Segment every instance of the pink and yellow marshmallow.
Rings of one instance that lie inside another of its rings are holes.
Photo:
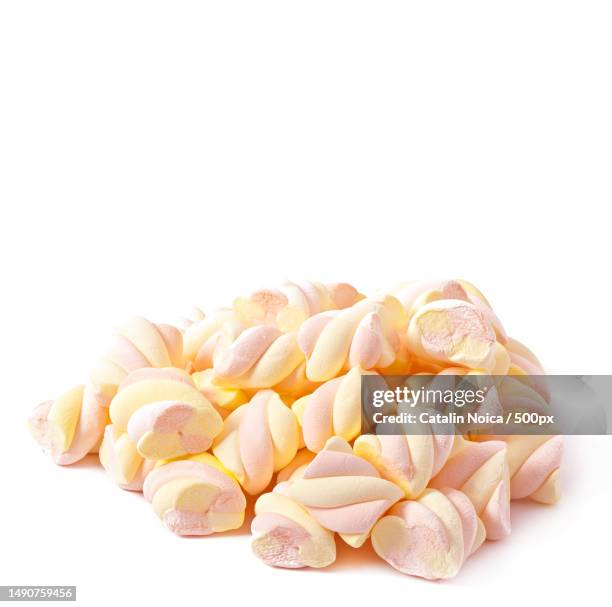
[[[130,373],[139,369],[148,368],[183,367],[183,340],[181,332],[175,327],[165,324],[155,324],[142,317],[132,317],[116,328],[114,339],[111,347],[104,357],[97,361],[91,374],[91,382],[102,405],[108,406],[115,395],[119,386]]]
[[[411,318],[407,331],[408,347],[416,357],[446,366],[453,366],[481,369],[491,373],[495,370],[498,352],[495,332],[483,311],[467,301],[450,300],[436,300],[420,307]]]
[[[458,573],[465,560],[482,545],[485,538],[484,525],[477,515],[474,506],[466,495],[454,489],[428,489],[415,501],[402,501],[393,506],[387,515],[381,518],[373,528],[371,536],[372,545],[377,554],[394,568],[403,573],[431,580],[452,578]]]
[[[155,460],[172,458],[206,451],[211,445],[213,440],[221,431],[223,423],[222,417],[204,395],[197,389],[190,376],[180,369],[168,368],[164,369],[141,369],[132,373],[124,380],[110,405],[110,415],[112,422],[120,432],[125,430],[135,443],[140,454],[145,458]]]
[[[360,547],[367,539],[374,524],[390,507],[402,497],[402,490],[394,484],[382,478],[374,467],[364,459],[355,455],[346,440],[333,436],[303,471],[303,476],[291,481],[287,491],[289,497],[306,508],[312,517],[322,526],[331,531],[337,532],[344,541],[353,547]]]
[[[283,333],[275,327],[263,325],[248,328],[234,323],[229,323],[225,327],[214,353],[214,366],[215,380],[218,384],[236,388],[255,390],[271,388],[289,377],[303,361],[304,357],[298,346],[295,332]]]
[[[246,492],[253,495],[261,493],[270,483],[274,474],[289,464],[295,456],[300,445],[300,433],[298,423],[294,414],[273,390],[261,390],[249,402],[237,408],[225,419],[222,430],[215,440],[212,450],[214,454],[226,468],[232,472]]]
[[[440,471],[450,455],[454,441],[454,435],[444,435],[433,432],[428,428],[424,428],[422,434],[390,435],[381,435],[365,434],[358,437],[353,446],[354,453],[368,461],[378,470],[382,477],[394,483],[403,490],[405,499],[417,499],[427,487],[432,478]]]
[[[231,473],[221,465],[217,459],[207,452],[183,459],[164,463],[150,472],[145,480],[143,490],[145,498],[152,504],[154,511],[170,531],[180,536],[199,536],[222,532],[238,528],[243,524],[246,505],[246,500],[240,487]]]
[[[365,299],[344,310],[319,313],[305,321],[301,326],[298,333],[298,343],[307,360],[306,375],[311,381],[322,382],[327,381],[355,366],[359,366],[365,369],[383,369],[390,366],[396,361],[400,347],[399,333],[405,326],[406,318],[402,306],[392,295],[378,298]]]
[[[283,331],[295,331],[308,318],[320,312],[348,308],[363,297],[354,287],[346,283],[336,283],[325,285],[318,282],[305,281],[296,283],[288,281],[275,288],[259,290],[246,297],[240,297],[235,300],[233,307],[237,317],[248,326],[265,325],[273,326]]]
[[[563,436],[533,435],[513,435],[511,436],[500,436],[478,437],[477,441],[485,441],[492,440],[505,442],[507,446],[508,460],[510,479],[510,491],[511,499],[518,499],[529,498],[534,501],[545,504],[555,504],[560,498],[560,470],[563,448]]]
[[[510,533],[510,479],[508,463],[507,446],[503,441],[488,441],[480,443],[469,441],[460,436],[456,436],[452,450],[446,463],[429,484],[430,488],[444,489],[449,488],[458,489],[467,495],[474,505],[476,512],[485,525],[487,539],[496,540],[501,539]]]
[[[100,462],[108,474],[121,489],[133,491],[142,491],[144,481],[147,475],[155,467],[155,461],[143,458],[138,451],[135,443],[126,432],[121,433],[114,425],[110,424],[105,429],[104,437],[99,449]]]
[[[287,495],[290,483],[280,483],[272,492],[261,495],[255,505],[255,517],[251,523],[252,539],[251,544],[253,553],[267,565],[285,568],[300,568],[304,567],[321,568],[331,565],[336,560],[336,547],[333,533],[319,524],[311,514]]]
[[[355,367],[346,374],[328,381],[320,386],[310,394],[304,396],[295,401],[292,407],[301,425],[305,444],[310,451],[317,452],[323,449],[328,439],[334,436],[339,436],[348,441],[352,441],[360,434],[362,421],[361,392],[361,380],[364,375],[375,375],[375,373],[364,371],[359,367]]]
[[[225,325],[238,322],[234,312],[228,309],[221,309],[190,324],[186,329],[183,336],[183,346],[184,358],[192,371],[202,371],[213,367],[214,355],[217,345],[221,338]]]
[[[105,426],[108,422],[108,410],[100,405],[93,392],[94,388],[90,384],[76,386],[53,401],[42,402],[33,412],[28,424],[31,433],[38,444],[49,453],[54,462],[59,465],[70,465],[80,460],[88,454],[97,452]]]

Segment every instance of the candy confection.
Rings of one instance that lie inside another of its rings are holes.
[[[549,505],[560,499],[562,439],[551,432],[518,434],[490,420],[514,412],[543,415],[551,413],[551,391],[542,364],[529,348],[509,335],[482,291],[463,279],[406,282],[365,296],[350,283],[289,282],[228,301],[232,306],[206,314],[198,307],[176,327],[133,316],[118,327],[111,346],[80,385],[36,407],[28,422],[32,435],[57,464],[70,465],[95,452],[108,475],[120,488],[142,494],[166,528],[178,536],[204,536],[240,528],[254,504],[251,544],[253,554],[264,564],[281,568],[326,568],[336,561],[336,536],[355,549],[370,541],[375,553],[398,572],[431,580],[453,578],[485,540],[501,540],[511,532],[511,500],[527,499]],[[444,393],[450,388],[486,389],[473,421],[448,421],[441,413],[446,400],[406,402],[395,389]],[[407,412],[426,412],[404,435],[395,423]],[[210,542],[204,555],[207,576],[215,576]],[[362,402],[365,391],[383,396]]]
[[[115,395],[118,387],[130,372],[143,368],[159,368],[170,367],[183,368],[183,340],[181,332],[175,327],[165,324],[155,324],[142,317],[132,317],[117,328],[112,346],[103,358],[96,363],[91,374],[91,383],[95,388],[101,403],[107,406]]]
[[[422,434],[392,435],[376,435],[370,434],[359,436],[356,440],[353,447],[355,454],[367,460],[378,470],[382,477],[393,482],[402,489],[407,499],[417,499],[426,488],[431,480],[441,469],[450,455],[454,441],[454,434],[435,434],[424,429]]]
[[[110,424],[105,428],[104,437],[99,449],[99,459],[108,474],[122,489],[134,491],[142,491],[144,481],[149,472],[155,467],[155,461],[143,458],[138,451],[136,445],[126,432],[121,433],[114,425]]]
[[[545,504],[555,504],[560,498],[560,478],[559,474],[563,448],[563,436],[535,435],[513,435],[511,436],[491,436],[484,438],[477,438],[477,440],[487,440],[504,441],[507,446],[511,499],[529,498],[537,502]]]
[[[287,379],[305,359],[298,346],[295,332],[283,333],[275,327],[264,325],[247,328],[231,322],[225,328],[217,344],[214,356],[214,371],[217,383],[237,388],[258,390],[272,387]]]
[[[141,369],[132,373],[123,381],[110,405],[110,418],[119,431],[127,431],[131,439],[136,443],[139,454],[148,459],[163,459],[177,457],[185,454],[203,452],[210,447],[215,436],[220,433],[223,423],[222,418],[205,396],[196,388],[190,376],[184,371],[171,368],[162,369]]]
[[[289,464],[298,452],[300,437],[298,422],[293,412],[285,404],[277,394],[271,390],[261,390],[248,403],[239,407],[225,419],[222,431],[215,440],[212,451],[225,467],[232,472],[247,493],[254,495],[263,492],[271,481],[274,474]]]
[[[430,482],[429,487],[442,489],[449,488],[458,489],[468,496],[485,526],[487,539],[498,540],[510,534],[510,482],[506,442],[501,441],[471,442],[460,436],[455,436],[453,449],[447,461],[440,471]]]
[[[304,567],[321,568],[328,566],[336,560],[336,547],[333,533],[321,526],[307,510],[299,505],[286,494],[289,488],[289,483],[280,483],[274,490],[259,497],[255,506],[255,517],[251,523],[252,539],[251,545],[253,553],[268,565],[286,568],[300,568]]]
[[[365,372],[359,367],[355,367],[346,374],[330,380],[320,386],[310,394],[302,397],[295,402],[292,407],[300,422],[306,447],[313,452],[317,452],[323,449],[327,440],[333,436],[339,436],[348,441],[352,441],[360,434],[362,422],[361,393],[361,377],[372,372]]]
[[[284,331],[294,331],[308,318],[322,311],[346,309],[364,297],[353,286],[347,283],[335,283],[326,285],[316,282],[305,281],[298,283],[288,281],[276,288],[259,290],[246,297],[240,297],[235,300],[233,307],[237,317],[247,325],[254,326],[264,324],[274,326]]]
[[[100,406],[97,400],[91,393],[93,389],[91,385],[79,385],[68,391],[53,401],[45,401],[35,408],[29,420],[29,429],[37,443],[46,451],[48,451],[54,462],[60,465],[70,465],[80,460],[89,453],[97,451],[105,425],[108,423],[108,412],[106,408]]]
[[[371,529],[379,517],[403,496],[399,487],[381,477],[374,467],[365,460],[353,454],[351,447],[346,441],[338,437],[333,437],[304,470],[302,478],[292,480],[287,490],[288,496],[305,507],[312,516],[325,528],[338,533],[346,543],[354,547],[359,547],[367,540]]]
[[[144,496],[152,505],[154,512],[173,533],[186,536],[195,535],[207,535],[238,528],[243,524],[246,501],[243,492],[231,473],[226,469],[210,454],[204,453],[179,460],[165,463],[157,467],[147,475],[143,488]]]
[[[377,554],[400,572],[432,580],[452,578],[457,574],[467,557],[480,547],[485,538],[484,525],[477,516],[474,506],[466,495],[454,489],[427,489],[417,500],[400,502],[393,506],[387,515],[381,518],[374,527],[371,535],[372,545]]]
[[[397,358],[400,347],[399,333],[405,326],[406,318],[402,307],[398,300],[391,296],[361,300],[349,308],[338,311],[323,312],[311,317],[302,324],[298,333],[299,345],[307,359],[306,375],[311,381],[325,382],[357,365],[365,369],[383,369],[393,364]]]

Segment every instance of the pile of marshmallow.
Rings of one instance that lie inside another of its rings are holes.
[[[141,491],[167,529],[181,536],[208,535],[242,527],[249,496],[258,496],[252,526],[252,552],[268,565],[290,568],[330,566],[336,559],[336,537],[357,549],[369,539],[376,553],[399,572],[430,579],[451,578],[485,539],[498,540],[510,533],[510,499],[528,498],[549,505],[559,498],[558,473],[562,448],[560,436],[481,436],[477,438],[435,434],[387,436],[362,433],[361,380],[363,375],[436,374],[488,374],[530,377],[544,373],[532,351],[508,336],[483,294],[467,281],[453,280],[438,282],[411,282],[367,298],[349,284],[287,283],[237,298],[232,307],[205,316],[199,309],[180,328],[133,317],[118,328],[112,346],[94,366],[87,382],[36,408],[30,420],[31,433],[57,464],[68,465],[96,452],[103,467],[122,490]]]

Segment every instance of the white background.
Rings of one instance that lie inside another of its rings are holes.
[[[612,142],[612,8],[609,2],[576,1],[456,2],[262,2],[4,1],[0,5],[0,242],[2,266],[1,404],[0,584],[76,584],[82,605],[139,604],[241,604],[259,599],[273,605],[386,603],[502,601],[552,600],[608,587],[609,567],[612,438],[569,440],[565,461],[562,503],[552,508],[515,504],[512,537],[479,550],[454,581],[430,583],[400,575],[369,552],[340,548],[338,562],[325,572],[271,570],[249,555],[248,530],[204,539],[179,539],[166,532],[141,497],[118,490],[93,463],[59,469],[44,457],[29,438],[24,424],[31,407],[82,381],[115,322],[134,313],[172,322],[196,303],[208,310],[231,303],[234,296],[285,278],[352,281],[364,291],[410,278],[464,277],[482,287],[512,335],[530,344],[551,372],[610,373],[610,221]]]

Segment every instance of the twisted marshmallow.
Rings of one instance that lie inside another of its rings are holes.
[[[323,568],[333,563],[336,558],[336,547],[333,533],[320,525],[306,510],[287,495],[289,483],[280,483],[274,490],[259,497],[255,505],[255,517],[252,522],[251,529],[253,536],[251,545],[253,553],[268,565],[286,568],[300,568],[304,567]]]
[[[388,514],[379,520],[373,528],[371,536],[373,548],[379,556],[400,572],[431,580],[451,578],[457,574],[464,562],[485,540],[485,529],[468,497],[459,491],[452,489],[433,490],[428,488],[417,501],[403,501],[393,506]]]
[[[89,383],[87,386],[79,385],[66,392],[54,401],[46,401],[37,406],[30,417],[28,425],[31,433],[38,444],[49,453],[57,465],[69,465],[78,461],[91,452],[96,452],[108,420],[108,410],[100,405],[93,388]]]
[[[298,346],[295,333],[283,333],[274,327],[262,325],[245,329],[241,326],[234,323],[226,326],[216,349],[214,359],[214,370],[217,382],[221,385],[226,385],[236,388],[259,389],[271,388],[289,377],[305,358]]]
[[[467,441],[462,436],[456,436],[450,457],[439,473],[431,480],[429,487],[438,489],[451,488],[460,490],[469,497],[485,526],[487,538],[494,540],[503,538],[510,533],[510,484],[506,443],[502,441],[489,441],[480,443]]]
[[[320,312],[337,309],[343,309],[351,306],[363,297],[355,288],[346,283],[337,283],[325,285],[317,282],[304,281],[299,283],[287,282],[274,289],[265,289],[252,293],[249,297],[238,297],[234,303],[234,310],[238,318],[247,325],[251,326],[260,325],[272,325],[283,331],[295,331],[308,318]]]
[[[373,526],[380,516],[402,497],[402,490],[392,483],[382,478],[373,466],[365,460],[353,454],[350,445],[343,439],[334,436],[327,443],[325,447],[304,470],[303,477],[291,481],[286,495],[306,508],[318,523],[331,531],[338,532],[344,541],[354,547],[359,547],[366,541]]]
[[[181,460],[170,462],[155,468],[146,478],[143,490],[145,498],[152,503],[153,510],[169,530],[178,535],[185,536],[202,536],[238,528],[243,524],[246,500],[238,484],[231,474],[210,454],[204,453]]]
[[[481,310],[495,331],[497,339],[500,343],[505,344],[507,340],[507,335],[501,322],[494,312],[491,306],[483,294],[472,284],[463,280],[444,280],[440,281],[417,281],[403,284],[391,290],[391,293],[399,299],[410,318],[414,315],[419,308],[429,303],[440,300],[459,300],[469,302]]]
[[[312,381],[319,382],[328,381],[343,371],[359,365],[364,369],[384,368],[394,364],[400,348],[399,332],[405,326],[405,314],[398,300],[390,296],[385,297],[363,300],[344,310],[320,313],[310,318],[301,325],[298,334],[298,342],[307,359],[306,376]]]
[[[426,488],[429,482],[441,469],[449,457],[454,441],[454,435],[440,435],[433,433],[428,429],[424,429],[422,434],[390,435],[377,435],[370,434],[359,436],[356,440],[353,447],[354,453],[370,462],[379,472],[382,477],[396,484],[403,490],[406,499],[417,499]]]
[[[126,433],[121,433],[114,425],[110,424],[105,428],[104,437],[99,450],[99,459],[108,474],[122,489],[134,491],[142,491],[144,481],[147,475],[155,467],[155,461],[145,459],[140,455],[134,442]]]
[[[91,383],[96,389],[97,395],[103,405],[108,406],[117,391],[119,384],[126,378],[129,373],[142,368],[148,368],[183,367],[182,345],[183,341],[180,331],[171,325],[161,324],[155,324],[141,317],[132,317],[117,328],[112,346],[105,356],[96,363],[91,374]]]
[[[110,418],[119,431],[127,431],[131,439],[136,443],[138,451],[144,458],[157,460],[172,458],[191,453],[199,453],[209,448],[213,439],[222,429],[222,418],[205,396],[196,387],[188,374],[178,369],[141,369],[130,374],[122,384],[110,405]]]
[[[563,448],[563,436],[533,435],[514,435],[506,436],[478,437],[479,441],[492,439],[504,441],[507,445],[511,499],[529,498],[537,502],[545,504],[555,504],[560,498],[560,489],[559,472]]]
[[[327,440],[333,436],[338,436],[350,442],[359,435],[361,430],[361,379],[362,375],[371,373],[365,372],[358,367],[354,367],[346,375],[330,380],[319,387],[311,394],[304,396],[296,401],[292,407],[300,422],[306,447],[311,451],[318,452],[323,449]]]
[[[436,300],[420,307],[411,318],[407,333],[409,347],[416,356],[446,366],[460,366],[491,371],[495,368],[497,349],[496,335],[485,314],[470,302],[450,300]]]
[[[222,335],[224,326],[229,323],[236,323],[236,318],[232,310],[222,309],[209,316],[196,321],[189,325],[186,329],[183,336],[183,345],[184,357],[193,371],[201,371],[213,367],[215,349]]]
[[[260,494],[268,485],[272,479],[273,474],[288,465],[296,455],[300,439],[298,424],[294,414],[273,390],[264,390],[257,393],[250,402],[237,408],[225,419],[222,431],[216,439],[213,446],[213,452],[226,468],[230,470],[249,494]]]

